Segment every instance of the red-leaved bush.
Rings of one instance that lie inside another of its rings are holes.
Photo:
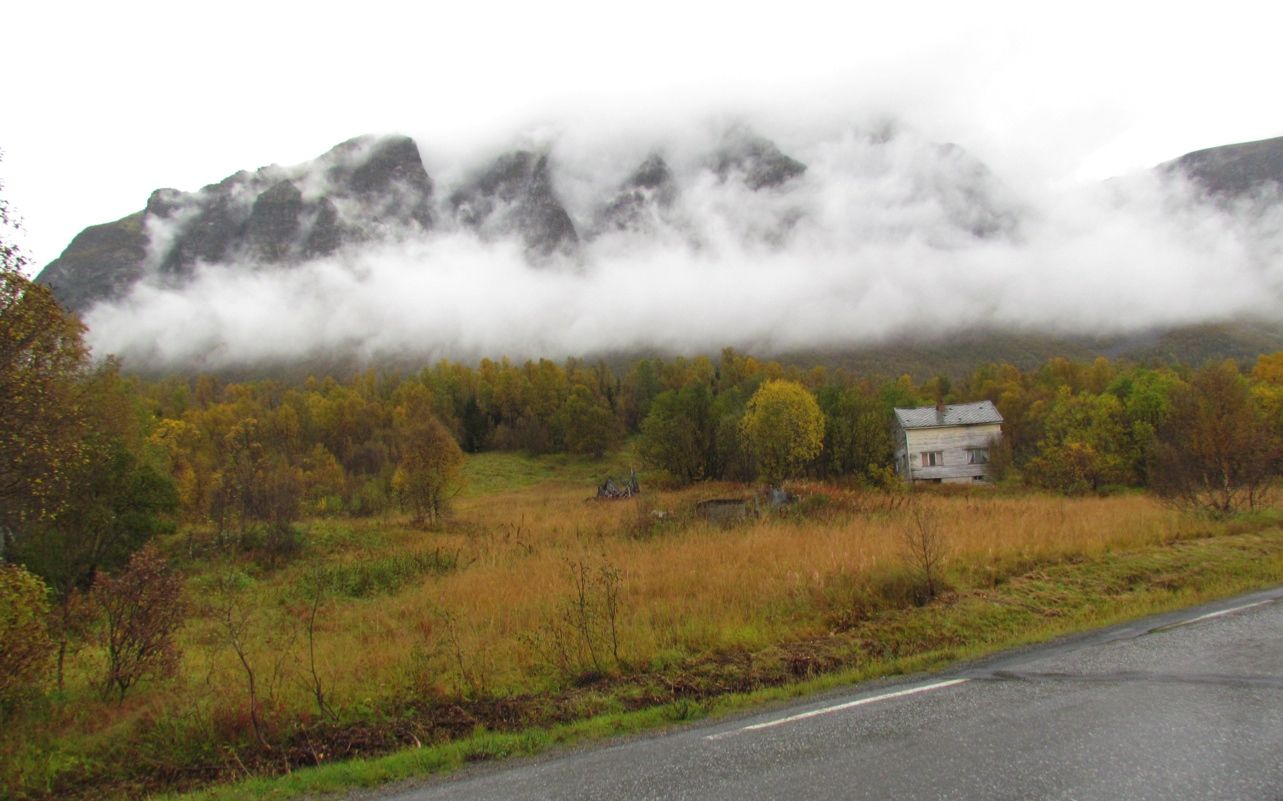
[[[91,599],[102,615],[101,642],[107,657],[107,672],[101,689],[105,697],[115,692],[122,700],[130,687],[142,678],[170,676],[177,670],[180,655],[174,638],[184,619],[186,610],[181,598],[182,581],[155,547],[149,544],[133,555],[125,569],[115,576],[101,574],[95,582]]]

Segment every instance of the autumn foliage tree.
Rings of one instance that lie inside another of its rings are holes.
[[[463,453],[456,440],[431,411],[430,396],[415,394],[395,410],[395,422],[400,458],[392,478],[393,489],[405,507],[410,510],[417,525],[436,522],[444,512],[451,493],[458,484],[463,460]]]
[[[1273,427],[1253,398],[1248,384],[1232,361],[1197,370],[1188,385],[1175,390],[1171,399],[1171,408],[1151,450],[1149,476],[1152,488],[1161,496],[1179,506],[1221,515],[1258,507],[1269,488],[1280,459],[1280,443]]]
[[[82,382],[84,426],[79,444],[80,458],[65,471],[70,490],[50,519],[28,523],[10,554],[44,579],[59,600],[67,598],[73,589],[88,590],[97,570],[114,570],[126,565],[131,555],[157,534],[172,530],[168,516],[179,504],[172,482],[139,455],[141,436],[131,421],[140,414],[125,380],[119,376],[115,363],[107,362]]]
[[[252,416],[234,423],[224,436],[222,468],[216,475],[211,509],[222,533],[236,532],[240,546],[262,550],[272,561],[292,553],[297,547],[297,537],[292,525],[300,514],[304,480],[303,471],[292,463],[280,447],[271,447],[272,429],[267,423]]]
[[[1028,473],[1031,479],[1040,486],[1071,494],[1100,491],[1109,486],[1127,483],[1132,475],[1127,455],[1129,441],[1124,423],[1122,403],[1114,395],[1083,392],[1074,395],[1064,386],[1044,420],[1044,437],[1038,442],[1038,453],[1029,463]]]
[[[689,482],[718,477],[714,474],[711,455],[715,446],[716,429],[713,414],[713,397],[705,384],[697,383],[679,390],[668,390],[653,398],[649,405],[649,412],[641,425],[640,452],[649,463],[666,471],[680,481]]]
[[[53,519],[32,524],[11,553],[48,583],[55,603],[52,620],[57,643],[57,682],[61,688],[66,654],[83,631],[81,595],[89,589],[99,571],[120,569],[133,554],[154,536],[171,529],[168,516],[177,507],[177,498],[170,480],[147,465],[118,440],[92,437],[86,439],[84,460],[68,475],[75,490]]]
[[[59,307],[48,288],[31,282],[22,272],[27,260],[3,230],[14,226],[7,207],[0,197],[0,407],[4,417],[0,432],[0,532],[7,543],[26,521],[43,519],[56,511],[65,489],[67,473],[79,460],[82,419],[76,383],[87,365],[87,351],[82,341],[83,328],[79,321]]]
[[[177,669],[180,656],[176,640],[177,633],[187,613],[183,602],[181,576],[174,572],[154,545],[149,545],[133,555],[126,567],[117,575],[101,574],[93,586],[91,599],[102,619],[100,639],[108,663],[102,686],[103,696],[114,694],[121,699],[142,678],[171,676]]]
[[[777,484],[797,474],[803,466],[817,457],[823,445],[825,422],[824,416],[814,396],[801,384],[783,379],[765,382],[750,399],[741,423],[741,428],[758,465],[762,477],[771,484]]]
[[[27,260],[6,234],[14,226],[6,203],[0,197],[0,411],[0,558],[20,563],[43,580],[57,606],[51,619],[58,643],[57,678],[61,688],[63,663],[73,634],[83,631],[84,620],[74,598],[89,588],[98,570],[120,568],[146,540],[166,527],[165,517],[177,504],[171,481],[142,458],[141,412],[134,383],[121,377],[114,359],[91,365],[81,323],[58,305],[48,287],[34,283],[23,274]]]
[[[598,459],[619,440],[621,431],[618,418],[602,398],[597,397],[584,385],[575,385],[557,415],[557,427],[561,432],[565,449],[572,453],[585,454]]]

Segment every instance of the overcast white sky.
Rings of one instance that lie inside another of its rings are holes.
[[[1279,11],[1262,1],[1205,3],[946,3],[702,2],[409,2],[285,3],[221,0],[217,3],[16,1],[0,10],[6,59],[0,173],[5,195],[27,224],[26,247],[39,267],[56,256],[80,228],[139,210],[154,187],[193,189],[243,168],[300,162],[360,133],[400,131],[417,136],[424,149],[497,136],[544,119],[672,119],[743,108],[799,115],[895,116],[937,138],[961,143],[1008,177],[1055,184],[1122,173],[1204,147],[1283,134],[1277,86]]]

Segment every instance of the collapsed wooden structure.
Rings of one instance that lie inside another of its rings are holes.
[[[631,498],[641,493],[635,470],[632,470],[627,478],[616,478],[609,475],[598,488],[596,498],[605,500]]]

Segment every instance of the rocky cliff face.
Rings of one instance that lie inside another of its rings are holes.
[[[691,169],[680,175],[660,151],[652,152],[619,183],[573,216],[559,193],[557,166],[549,152],[526,149],[507,152],[475,168],[441,197],[426,170],[415,141],[405,136],[365,137],[342,143],[312,162],[287,168],[275,166],[240,172],[192,193],[164,188],[153,193],[143,210],[117,221],[87,228],[38,276],[68,308],[82,312],[98,301],[116,299],[144,279],[177,286],[189,280],[200,266],[281,269],[367,244],[429,235],[445,229],[470,232],[485,241],[515,238],[534,267],[554,258],[577,256],[585,244],[605,235],[653,236],[665,227],[684,231],[696,243],[700,233],[687,231],[682,206],[691,190],[711,187],[728,214],[736,214],[737,191],[763,198],[770,219],[753,221],[742,233],[751,240],[779,244],[804,212],[788,205],[789,195],[806,190],[808,166],[745,127],[734,127]],[[858,179],[875,184],[894,178],[896,190],[885,197],[885,205],[934,209],[952,232],[931,241],[934,246],[949,247],[969,238],[982,239],[1012,235],[1020,225],[1019,213],[987,166],[956,145],[931,145],[906,168],[892,133],[869,138],[868,163],[854,165]],[[1283,137],[1192,152],[1158,168],[1188,176],[1213,202],[1228,203],[1245,198],[1276,199],[1283,190]]]
[[[1140,175],[1060,193],[1008,187],[974,154],[889,124],[774,142],[745,127],[687,130],[669,140],[590,140],[571,132],[551,143],[473,153],[429,171],[414,140],[401,136],[355,138],[304,164],[242,171],[196,191],[157,190],[139,213],[83,231],[38,278],[87,321],[93,348],[149,365],[240,364],[315,356],[362,359],[390,355],[483,356],[497,353],[578,354],[614,349],[742,346],[756,350],[844,346],[904,333],[927,338],[972,330],[1147,331],[1254,315],[1272,319],[1283,280],[1279,139],[1200,151]]]
[[[652,154],[627,177],[612,196],[594,212],[593,232],[597,234],[628,231],[650,232],[672,211],[678,195],[678,188],[675,177],[663,157],[658,154]]]
[[[518,151],[503,155],[452,193],[449,200],[451,212],[459,223],[491,239],[515,233],[524,243],[528,254],[538,258],[572,251],[579,240],[575,225],[555,192],[546,154]]]
[[[149,240],[144,228],[145,212],[139,212],[114,222],[89,227],[75,237],[60,258],[50,263],[37,277],[38,281],[49,286],[61,304],[74,311],[81,312],[98,301],[118,297],[143,278]]]
[[[842,227],[848,240],[884,242],[911,236],[945,251],[977,241],[1018,236],[1023,207],[982,162],[956,145],[924,143],[890,129],[862,133],[855,131],[806,151],[810,166],[746,127],[732,127],[702,151],[678,153],[657,146],[614,181],[594,181],[585,192],[582,170],[567,172],[556,151],[537,148],[514,149],[456,171],[460,177],[439,188],[425,168],[415,141],[405,136],[361,137],[341,144],[309,163],[239,172],[196,191],[156,190],[139,213],[85,230],[39,276],[70,309],[83,312],[99,301],[118,299],[142,280],[169,287],[186,285],[200,269],[283,270],[318,259],[335,258],[367,246],[455,233],[490,242],[512,239],[534,269],[564,258],[591,263],[595,241],[682,241],[698,249],[732,236],[754,247],[783,247],[805,225]],[[1215,203],[1245,197],[1277,197],[1283,184],[1283,138],[1196,151],[1159,167],[1189,176]]]
[[[360,138],[343,143],[313,162],[292,168],[265,167],[253,172],[242,171],[192,193],[162,188],[151,195],[144,210],[117,221],[87,228],[38,276],[68,308],[81,312],[97,301],[117,298],[146,275],[171,283],[183,283],[199,265],[245,264],[257,268],[283,267],[335,253],[341,246],[432,230],[434,223],[434,187],[422,164],[416,144],[408,137]]]
[[[806,171],[806,165],[782,153],[775,144],[746,130],[736,129],[728,133],[721,148],[715,153],[710,161],[711,170],[722,180],[740,180],[753,191],[776,188],[801,175]]]

